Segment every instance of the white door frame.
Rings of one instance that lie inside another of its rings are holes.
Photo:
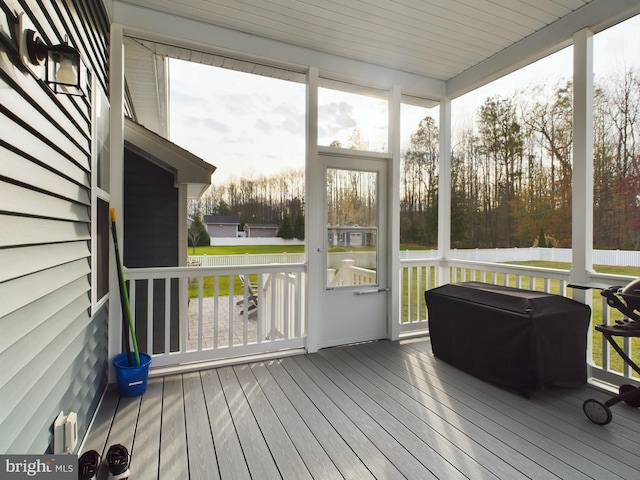
[[[387,191],[390,160],[390,155],[331,148],[320,148],[318,162],[321,167],[321,177],[317,178],[317,183],[324,185],[321,203],[307,206],[310,216],[323,227],[319,233],[322,237],[320,251],[322,259],[322,271],[318,273],[322,280],[320,288],[310,294],[319,296],[320,325],[317,331],[319,348],[389,337],[388,306],[389,289],[388,285],[389,277],[387,256],[389,255],[388,240],[388,215],[389,203],[387,197]],[[326,176],[328,169],[334,169],[361,172],[372,172],[376,174],[376,222],[377,229],[376,243],[377,273],[375,284],[328,286],[328,266],[327,262],[329,245],[326,227],[328,223],[327,217]]]

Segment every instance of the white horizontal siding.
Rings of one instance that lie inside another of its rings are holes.
[[[16,217],[0,214],[0,223],[3,227],[0,230],[0,247],[62,242],[90,239],[89,228],[89,224],[76,224],[72,222],[26,217]]]
[[[49,168],[81,185],[89,186],[90,184],[87,167],[89,159],[85,158],[83,161],[85,168],[81,168],[78,164],[72,162],[70,158],[52,144],[48,142],[42,137],[37,135],[33,129],[26,129],[23,125],[15,123],[14,119],[7,117],[1,113],[0,114],[0,131],[11,132],[13,146],[25,157],[30,157],[45,163]]]
[[[83,204],[90,205],[90,194],[88,189],[84,186],[62,177],[50,169],[45,165],[32,162],[25,162],[19,154],[0,146],[0,156],[3,160],[0,164],[0,175],[12,180],[38,189],[47,191],[54,195],[75,200]]]
[[[0,318],[0,329],[3,333],[0,337],[0,355],[9,350],[14,343],[19,342],[33,334],[40,326],[43,323],[47,322],[50,316],[63,309],[70,303],[69,291],[80,292],[88,290],[88,279],[83,277],[76,280],[66,285],[65,289],[56,289],[49,294],[41,297],[39,300],[28,304],[12,313]]]
[[[51,426],[60,410],[77,412],[81,436],[86,429],[106,381],[106,306],[91,318],[91,235],[91,99],[54,94],[44,82],[25,69],[16,55],[0,55],[0,246],[0,402],[0,453],[46,453],[52,444]],[[108,22],[104,11],[91,0],[70,0],[65,2],[4,0],[4,7],[0,12],[0,25],[13,22],[10,12],[24,12],[48,43],[59,43],[67,40],[81,51],[82,57],[100,84],[105,85]],[[18,38],[2,37],[3,45]]]
[[[89,222],[90,218],[88,205],[84,205],[55,197],[48,194],[32,190],[34,189],[3,182],[0,182],[0,210],[4,211],[13,206],[14,208],[14,213],[25,215],[49,217],[61,220],[65,220],[83,222]],[[15,198],[20,198],[24,200],[20,204],[15,205]]]
[[[12,312],[58,289],[62,288],[66,285],[80,278],[85,278],[90,272],[88,261],[84,258],[70,263],[61,265],[33,274],[24,276],[11,281],[0,284],[0,297],[4,299],[0,305],[0,317]],[[87,292],[89,288],[87,284]]]
[[[53,244],[44,249],[39,246],[20,247],[11,249],[0,249],[0,264],[2,267],[0,270],[0,284],[5,281],[51,268],[57,265],[69,263],[81,259],[85,259],[90,255],[88,243],[87,241]]]
[[[67,117],[61,117],[55,121],[47,111],[44,106],[28,100],[23,96],[17,93],[11,94],[3,94],[2,97],[3,106],[11,112],[20,112],[20,117],[29,117],[29,125],[37,129],[37,132],[68,155],[82,163],[85,169],[89,169],[87,153],[89,149],[89,139],[82,135]],[[49,100],[48,104],[53,107],[53,102]]]

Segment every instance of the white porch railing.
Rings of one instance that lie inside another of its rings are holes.
[[[478,281],[552,293],[570,297],[574,289],[568,288],[571,274],[565,270],[460,260],[449,260],[445,263],[449,269],[451,283],[470,281]],[[424,259],[422,260],[401,260],[401,298],[400,333],[405,334],[418,331],[428,332],[428,315],[423,291],[436,286],[436,269],[443,264],[441,259]],[[612,385],[619,385],[623,383],[638,383],[637,377],[629,366],[625,364],[608,344],[601,334],[593,329],[593,325],[602,324],[610,324],[623,317],[621,313],[609,307],[605,298],[600,295],[598,290],[591,290],[592,322],[590,333],[592,377]],[[591,282],[600,284],[624,286],[634,279],[633,277],[601,274],[592,274]],[[636,361],[640,360],[640,339],[626,339],[621,340],[624,351]]]
[[[125,274],[129,284],[131,307],[135,319],[137,335],[141,348],[152,355],[152,368],[173,366],[195,362],[203,362],[304,347],[306,334],[305,304],[306,300],[306,277],[304,264],[280,264],[225,267],[167,267],[127,269]],[[257,291],[252,291],[251,283],[257,284]]]
[[[130,297],[141,347],[152,355],[154,368],[217,360],[305,347],[307,327],[305,315],[306,293],[306,265],[297,264],[250,265],[223,267],[171,267],[127,269],[126,277],[130,285]],[[568,288],[570,272],[563,270],[463,260],[446,260],[451,282],[479,281],[571,296],[574,290]],[[399,325],[401,334],[428,330],[428,315],[423,291],[437,286],[437,270],[443,263],[442,259],[401,260]],[[592,329],[590,337],[594,378],[616,385],[635,382],[633,373],[599,334]],[[623,316],[616,310],[612,311],[598,290],[592,290],[593,324],[612,323]],[[353,266],[347,259],[341,269],[345,281],[375,284],[375,271]],[[602,284],[626,286],[633,277],[593,274],[591,281]],[[640,359],[640,339],[624,339],[622,343],[624,349],[633,359]]]
[[[349,259],[343,259],[341,262],[338,270],[331,268],[328,269],[329,280],[328,282],[331,287],[338,286],[367,285],[375,285],[377,282],[376,271],[361,267],[355,265],[355,260]]]

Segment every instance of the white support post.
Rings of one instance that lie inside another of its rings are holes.
[[[391,155],[391,163],[388,167],[388,206],[386,212],[388,216],[387,228],[388,232],[387,239],[387,250],[388,266],[387,285],[390,289],[387,293],[387,317],[389,338],[393,340],[398,339],[400,334],[401,303],[400,280],[402,273],[400,261],[400,177],[401,147],[400,143],[401,91],[400,86],[393,86],[389,93],[389,122],[388,129],[389,135],[388,139],[389,151]]]
[[[439,164],[438,203],[438,255],[442,260],[441,264],[438,268],[436,281],[439,286],[450,282],[449,268],[447,262],[450,257],[451,245],[451,125],[451,99],[445,98],[440,101],[439,150]]]
[[[110,181],[110,207],[116,209],[116,226],[119,238],[120,256],[123,259],[123,200],[124,118],[124,47],[122,26],[118,24],[111,24],[110,41]],[[108,337],[108,356],[109,360],[121,352],[122,326],[122,318],[118,277],[114,251],[111,243],[109,255],[109,288]],[[109,361],[109,383],[115,382],[115,371]]]
[[[307,140],[306,149],[306,165],[305,188],[306,193],[305,238],[305,252],[307,259],[307,300],[306,304],[307,334],[307,351],[310,353],[318,351],[319,341],[319,324],[321,320],[321,313],[320,296],[324,287],[322,283],[325,277],[323,273],[324,263],[324,245],[321,241],[323,234],[320,229],[324,228],[322,220],[309,213],[317,210],[322,201],[322,188],[327,188],[319,181],[324,175],[319,166],[317,133],[318,129],[318,68],[310,67],[307,73],[306,106],[306,136]]]
[[[593,74],[593,33],[586,28],[574,34],[573,73],[573,160],[572,183],[572,260],[571,279],[572,283],[587,283],[592,272],[593,234]],[[589,303],[587,296],[591,290],[574,290],[573,296],[576,300]]]

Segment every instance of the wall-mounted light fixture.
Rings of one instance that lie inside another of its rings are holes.
[[[38,71],[44,64],[44,80],[54,92],[70,95],[84,95],[83,83],[85,74],[83,75],[84,67],[82,63],[79,51],[66,43],[50,46],[44,43],[43,39],[34,29],[26,28],[26,20],[21,16],[20,29],[20,45],[23,62],[32,71],[38,75]]]

